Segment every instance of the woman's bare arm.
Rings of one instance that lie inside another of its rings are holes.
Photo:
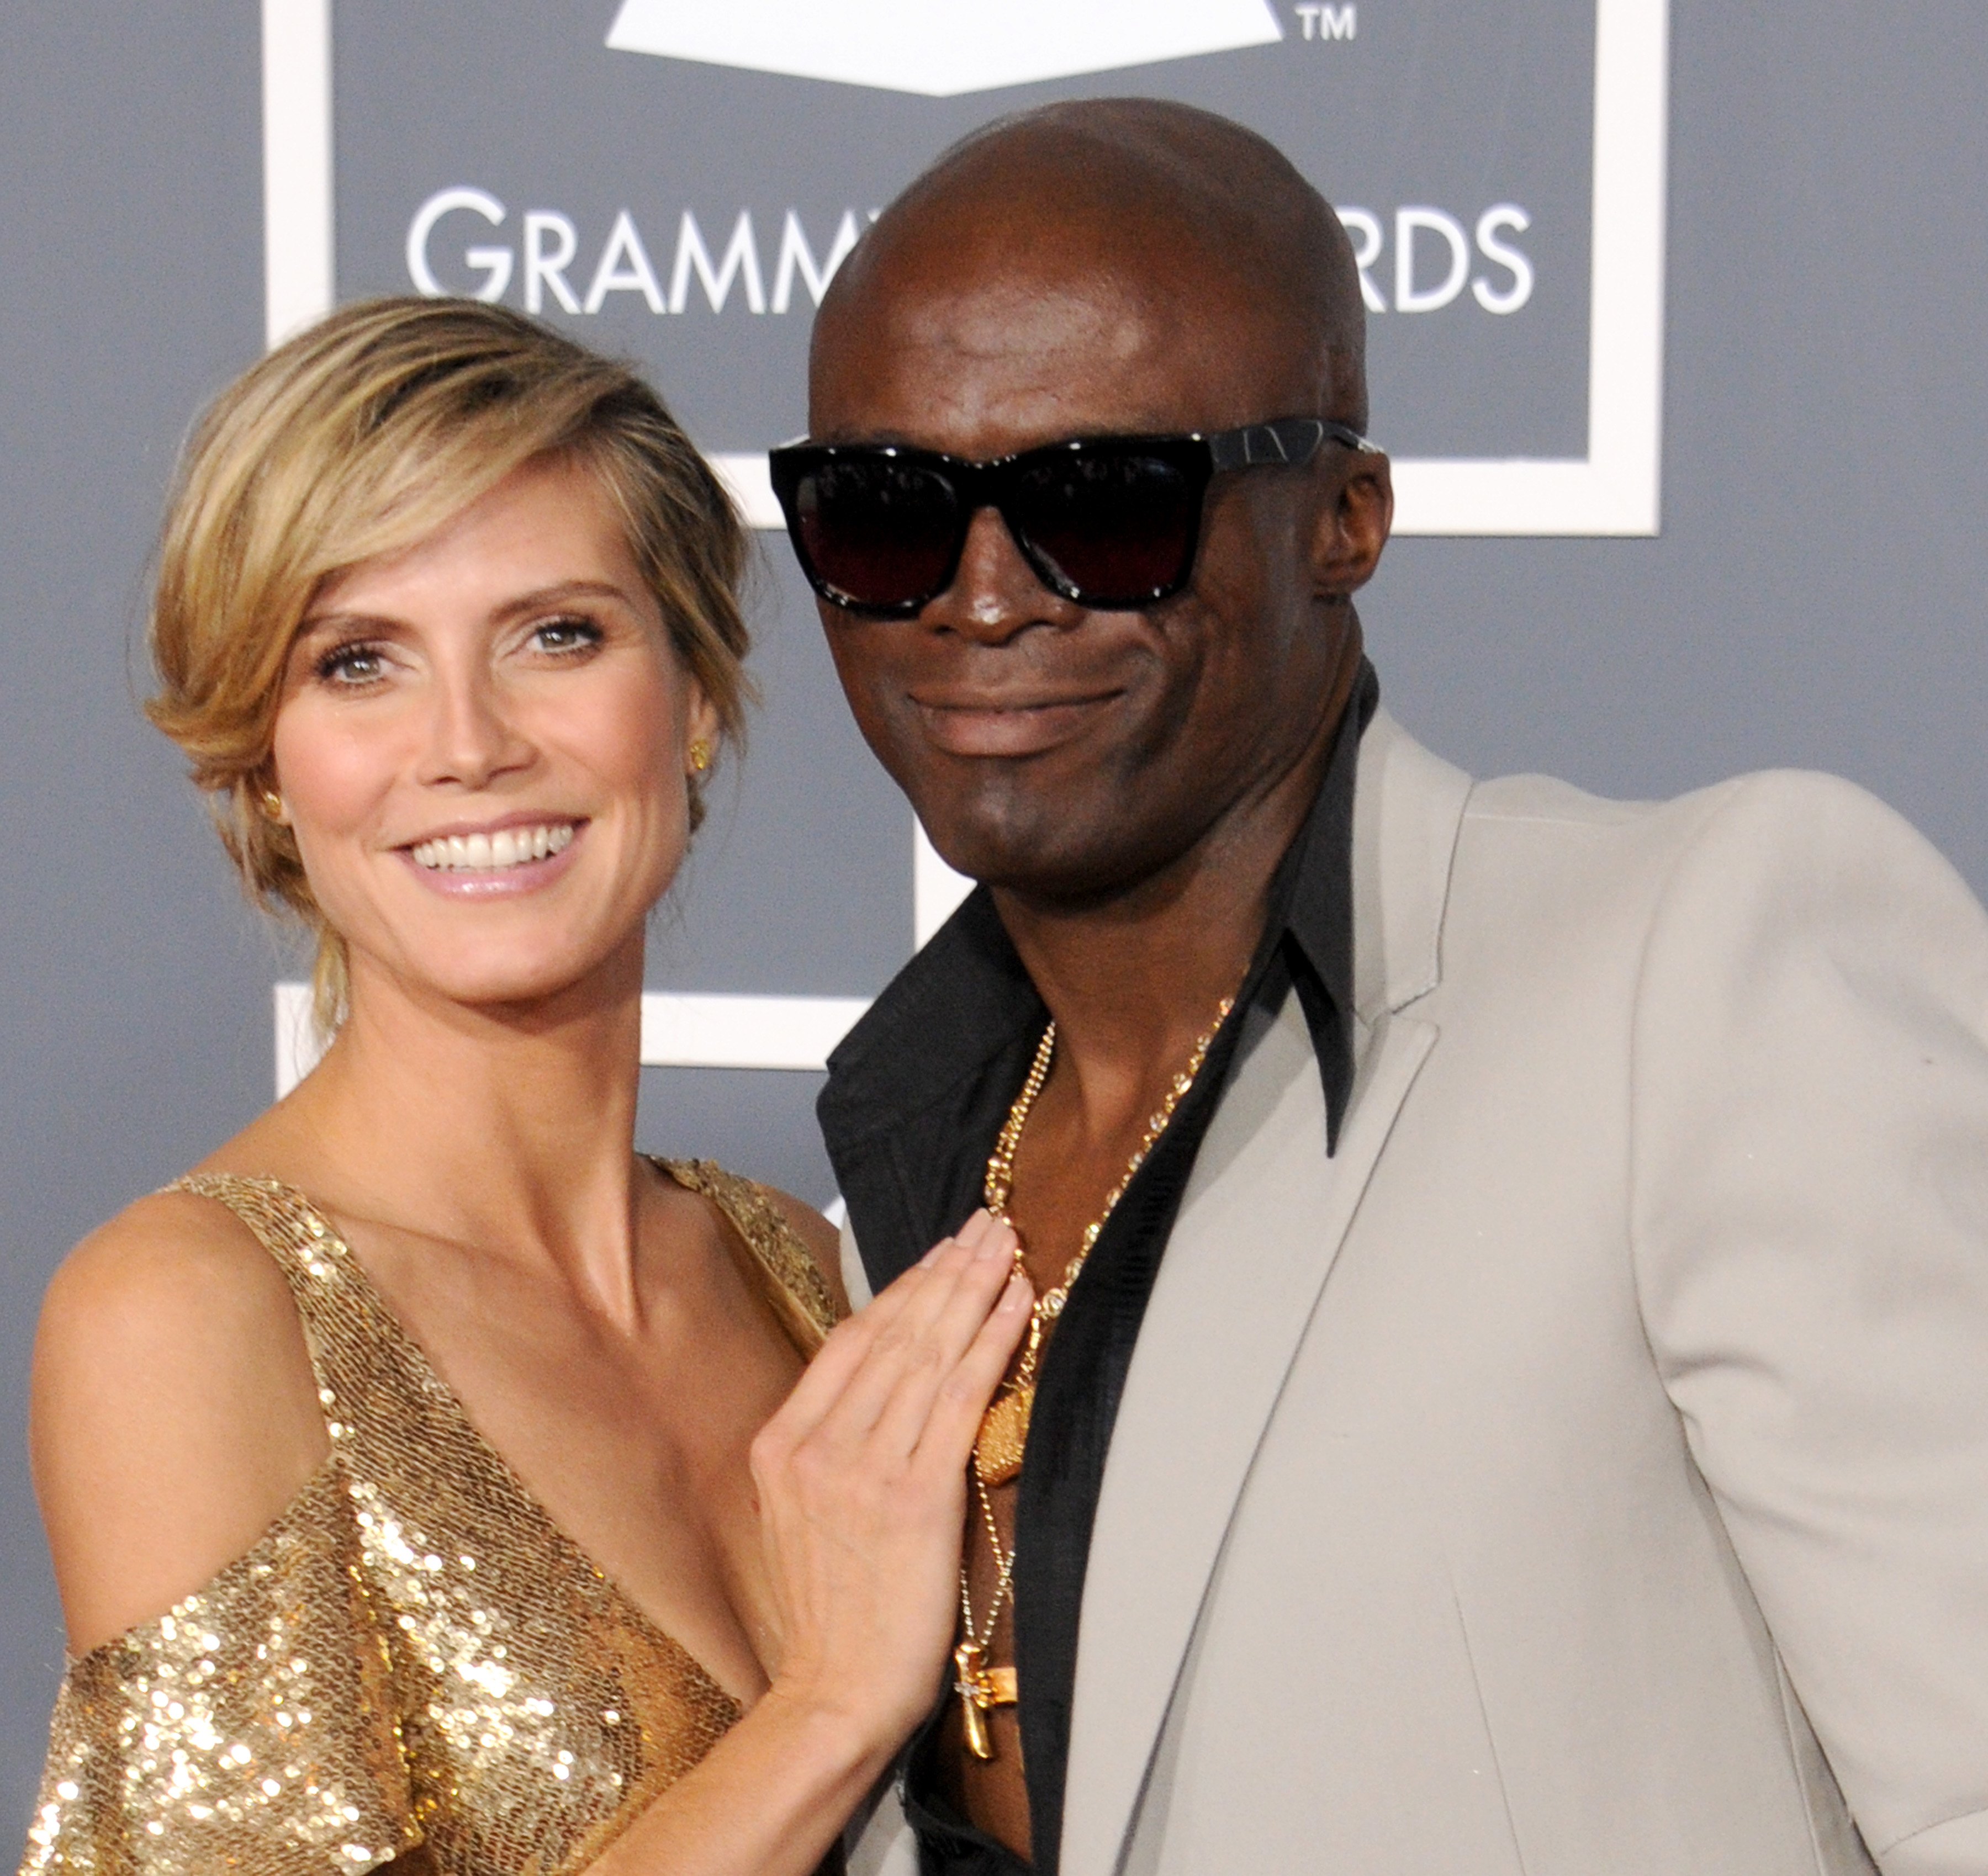
[[[245,1227],[221,1207],[184,1193],[147,1197],[83,1242],[59,1269],[46,1297],[34,1355],[31,1415],[32,1467],[73,1654],[79,1655],[173,1607],[251,1547],[321,1463],[329,1445],[302,1331],[282,1275]]]

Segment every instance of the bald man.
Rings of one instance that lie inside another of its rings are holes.
[[[1538,777],[1476,783],[1418,747],[1380,708],[1353,600],[1381,557],[1392,509],[1387,459],[1367,441],[1361,306],[1349,245],[1330,208],[1272,147],[1235,125],[1175,105],[1067,104],[1008,121],[953,150],[883,215],[835,279],[814,331],[809,441],[776,455],[775,478],[855,717],[945,859],[982,884],[836,1053],[820,1113],[850,1215],[851,1288],[878,1287],[984,1200],[1015,1219],[1040,1305],[1030,1347],[982,1429],[954,1674],[907,1760],[901,1794],[927,1872],[1344,1871],[1362,1876],[1774,1876],[1988,1872],[1988,928],[1951,869],[1879,804],[1824,777],[1758,775],[1661,806],[1606,803]]]

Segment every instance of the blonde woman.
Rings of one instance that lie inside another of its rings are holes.
[[[33,1454],[72,1645],[27,1867],[161,1872],[803,1872],[837,1860],[839,1834],[935,1695],[952,1636],[969,1444],[1028,1313],[1006,1229],[979,1216],[863,1313],[846,1321],[829,1228],[798,1202],[707,1165],[650,1163],[633,1151],[645,918],[678,869],[699,813],[699,783],[742,715],[742,533],[713,476],[639,379],[498,308],[403,300],[346,309],[268,357],[221,398],[193,438],[165,536],[153,623],[157,723],[184,749],[244,881],[315,932],[319,1010],[336,1033],[314,1073],[175,1186],[135,1204],[76,1250],[49,1290],[36,1361]]]

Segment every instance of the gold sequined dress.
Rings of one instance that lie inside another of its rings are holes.
[[[585,1868],[656,1794],[697,1763],[739,1717],[739,1707],[688,1652],[633,1606],[560,1530],[475,1430],[333,1229],[299,1193],[271,1181],[200,1175],[180,1184],[236,1212],[270,1252],[289,1283],[306,1337],[331,1443],[326,1459],[251,1550],[174,1609],[73,1661],[62,1688],[23,1870],[161,1876],[353,1876],[396,1859],[424,1876],[547,1876]],[[833,1322],[833,1305],[813,1259],[759,1188],[704,1161],[663,1168],[715,1203],[735,1229],[739,1259],[805,1354]]]

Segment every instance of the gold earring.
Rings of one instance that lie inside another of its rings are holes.
[[[288,818],[286,806],[282,796],[274,790],[265,789],[261,794],[261,807],[267,819],[279,825],[287,825]]]
[[[692,740],[688,745],[688,755],[692,770],[701,776],[711,767],[713,752],[711,742],[700,737]]]

